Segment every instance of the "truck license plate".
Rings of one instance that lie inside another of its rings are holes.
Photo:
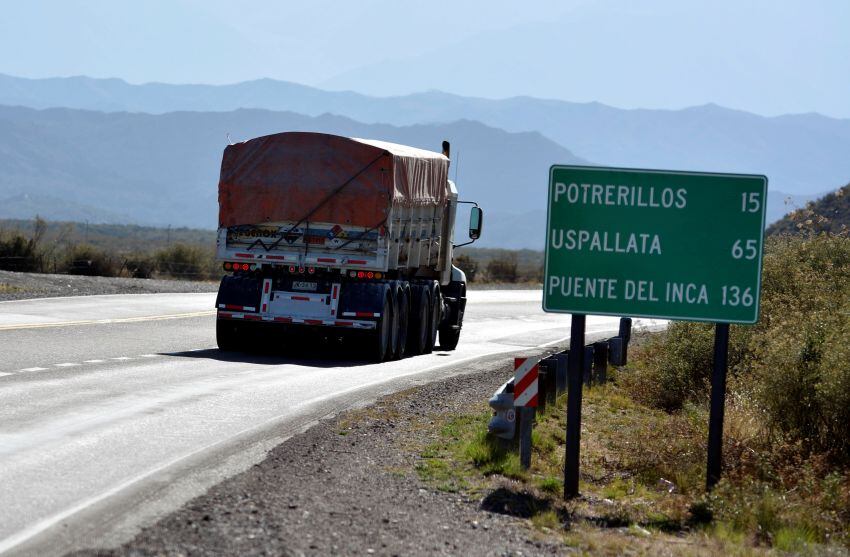
[[[293,290],[312,291],[316,291],[318,286],[316,282],[293,281],[292,286]]]

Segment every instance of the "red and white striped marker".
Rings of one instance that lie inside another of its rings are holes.
[[[538,407],[537,397],[538,393],[538,361],[531,358],[515,358],[514,399],[514,407]]]

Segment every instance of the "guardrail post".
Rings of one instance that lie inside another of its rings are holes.
[[[594,344],[593,358],[594,376],[594,381],[598,384],[605,384],[607,380],[608,350],[608,341],[600,341]]]
[[[547,390],[548,386],[548,367],[545,362],[545,360],[541,360],[538,366],[538,405],[541,415],[545,414],[548,400],[548,394]]]
[[[608,340],[609,350],[609,361],[611,365],[618,366],[625,365],[625,360],[624,347],[625,343],[623,338],[619,337],[613,337]]]
[[[594,354],[594,349],[592,345],[584,347],[583,370],[583,382],[585,386],[590,387],[592,384],[593,379],[592,374],[592,370]]]
[[[623,340],[622,357],[620,365],[626,365],[628,360],[628,347],[631,338],[632,324],[632,319],[627,317],[622,317],[620,319],[618,336]]]
[[[559,395],[565,392],[567,388],[567,373],[569,353],[567,350],[554,355],[556,362],[556,390],[558,395]]]
[[[549,356],[544,360],[547,368],[546,393],[547,403],[554,405],[556,401],[557,393],[557,375],[558,371],[557,366],[557,358],[554,356]]]
[[[519,441],[520,463],[522,468],[526,470],[530,468],[531,461],[532,441],[532,428],[535,417],[535,408],[525,406],[519,408],[517,414],[519,418],[519,426],[520,430]]]

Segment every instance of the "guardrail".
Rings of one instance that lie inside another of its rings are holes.
[[[536,417],[536,407],[543,413],[549,404],[554,404],[557,396],[567,391],[569,363],[571,357],[569,349],[561,352],[548,355],[538,360],[536,406],[515,406],[515,379],[511,378],[502,385],[489,400],[489,404],[495,413],[488,424],[488,433],[502,440],[511,448],[520,450],[520,462],[526,470],[530,466],[531,448],[531,426]],[[604,384],[608,377],[608,365],[623,366],[628,362],[628,346],[631,339],[632,318],[621,318],[617,335],[604,340],[597,341],[585,346],[581,382],[586,386]],[[521,389],[525,387],[525,380],[520,385]]]

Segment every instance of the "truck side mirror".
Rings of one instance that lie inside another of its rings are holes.
[[[473,207],[470,212],[469,233],[469,238],[473,240],[480,238],[483,225],[483,210],[478,207]]]

